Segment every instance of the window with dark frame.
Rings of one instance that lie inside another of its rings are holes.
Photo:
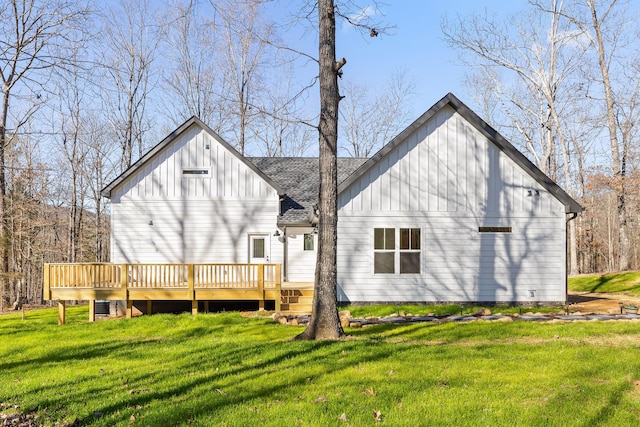
[[[420,274],[420,228],[400,228],[400,236],[399,269],[400,274]]]
[[[304,234],[304,251],[313,251],[314,249],[314,235],[312,234]]]
[[[512,231],[512,227],[504,227],[490,226],[486,226],[484,227],[479,227],[478,230],[481,233],[511,233]]]
[[[395,273],[395,228],[376,228],[374,231],[374,274],[391,274]]]
[[[419,274],[421,270],[421,235],[420,228],[402,228],[398,229],[399,240],[396,242],[396,228],[374,228],[374,274]]]
[[[207,175],[209,174],[209,170],[207,169],[183,169],[183,175]]]

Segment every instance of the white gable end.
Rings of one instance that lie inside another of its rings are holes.
[[[530,175],[450,107],[445,107],[390,152],[340,195],[339,206],[342,211],[376,211],[465,212],[490,216],[515,214],[564,216],[564,205],[548,192]]]
[[[275,197],[278,192],[244,162],[230,151],[213,136],[197,125],[193,125],[159,153],[134,175],[125,180],[115,191],[112,199],[116,202],[121,198],[152,200],[157,199],[189,199],[193,198],[222,199],[250,199],[257,200]]]

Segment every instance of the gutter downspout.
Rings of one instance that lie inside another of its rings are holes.
[[[578,214],[577,212],[571,212],[572,216],[570,217],[566,220],[565,235],[565,257],[567,253],[568,255],[568,240],[567,236],[568,228],[568,223],[576,218]],[[568,277],[569,279],[567,262],[565,260],[565,306],[568,302]]]
[[[287,227],[283,225],[283,240],[284,238],[283,247],[283,281],[286,282],[288,281],[288,246]]]

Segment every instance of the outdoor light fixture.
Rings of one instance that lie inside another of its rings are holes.
[[[281,234],[279,229],[278,229],[274,232],[273,236],[275,237],[279,237]]]
[[[536,291],[534,290],[528,290],[528,297],[531,298],[535,298],[535,295]]]
[[[316,235],[317,233],[318,235],[318,227],[316,226],[314,226],[312,232],[312,234]]]
[[[148,225],[153,226],[153,221],[154,220],[150,219],[149,218]]]

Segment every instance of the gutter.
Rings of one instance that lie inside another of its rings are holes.
[[[565,304],[569,303],[568,302],[568,276],[569,278],[566,258],[565,261]],[[568,231],[566,226],[565,229],[565,257],[568,252],[568,239],[566,235],[567,231]],[[577,212],[571,212],[572,216],[566,220],[566,224],[568,227],[568,223],[576,218],[578,214]]]

